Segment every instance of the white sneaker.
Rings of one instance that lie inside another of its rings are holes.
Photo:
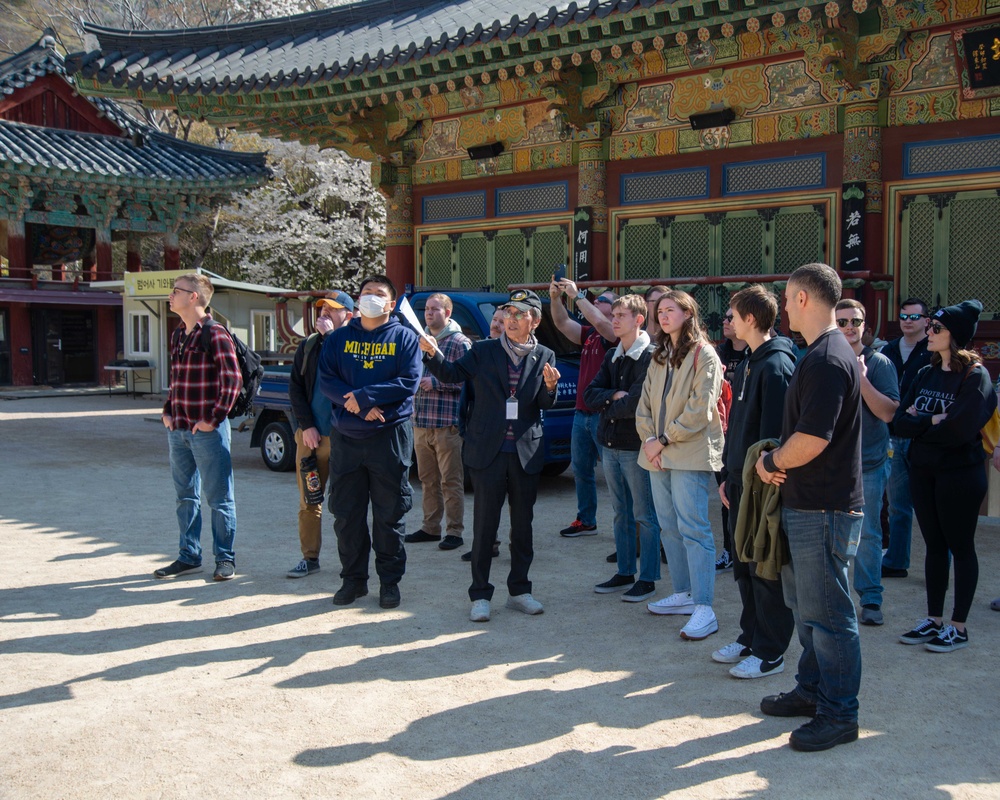
[[[648,612],[658,615],[689,615],[693,613],[695,608],[690,592],[678,592],[667,597],[647,604]]]
[[[783,657],[779,657],[775,662],[767,662],[755,656],[750,656],[729,670],[730,673],[733,677],[741,679],[752,679],[765,677],[783,672],[784,668],[784,664]]]
[[[535,615],[543,613],[544,609],[541,603],[533,598],[530,593],[509,597],[506,603],[506,607],[517,610],[529,615]]]
[[[718,624],[716,616],[711,606],[703,605],[696,605],[689,621],[682,629],[680,633],[681,638],[688,640],[702,640],[718,631]]]
[[[470,614],[470,620],[474,622],[485,622],[490,620],[490,602],[484,599],[480,599],[473,602]]]
[[[733,642],[711,653],[712,659],[719,663],[729,663],[734,664],[739,662],[751,655],[750,649],[737,642]]]

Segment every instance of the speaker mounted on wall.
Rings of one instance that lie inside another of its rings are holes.
[[[735,112],[730,108],[724,108],[719,110],[698,114],[692,114],[689,119],[692,129],[698,130],[728,126],[735,118]]]
[[[482,160],[496,157],[504,151],[504,145],[500,142],[493,142],[486,144],[469,147],[467,152],[471,160]]]

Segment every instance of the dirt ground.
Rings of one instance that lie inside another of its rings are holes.
[[[576,515],[572,474],[543,480],[535,517],[534,595],[545,604],[545,614],[532,618],[503,608],[508,555],[494,561],[494,615],[487,625],[468,622],[468,565],[431,545],[410,545],[399,610],[379,610],[376,591],[346,609],[330,604],[340,580],[330,521],[320,573],[298,581],[283,576],[298,559],[295,476],[267,471],[245,432],[233,434],[239,524],[236,581],[215,584],[207,572],[174,581],[154,581],[150,573],[176,556],[177,534],[165,439],[154,400],[91,396],[0,401],[0,725],[0,798],[235,796],[239,797],[530,798],[1000,798],[996,724],[1000,615],[987,605],[1000,591],[1000,528],[980,525],[981,586],[969,621],[972,645],[946,656],[899,644],[896,637],[924,612],[924,585],[919,567],[905,580],[887,580],[883,628],[862,628],[861,741],[817,755],[788,749],[787,734],[803,720],[767,718],[757,708],[762,695],[792,689],[799,646],[793,643],[784,675],[738,682],[709,656],[736,636],[740,601],[730,572],[719,576],[715,605],[721,633],[694,644],[679,639],[682,618],[660,618],[591,588],[615,572],[604,558],[614,549],[608,494],[599,488],[599,535],[567,541],[556,533]],[[410,531],[420,526],[418,485],[407,521]],[[467,543],[471,543],[472,494],[466,506]],[[913,560],[920,565],[924,551],[917,533]],[[657,595],[670,593],[666,570]]]

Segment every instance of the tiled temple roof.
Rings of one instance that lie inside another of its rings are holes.
[[[655,6],[668,9],[672,16],[689,7],[708,5],[700,0],[591,0],[542,7],[538,0],[454,0],[450,2],[419,0],[369,0],[287,18],[234,25],[170,31],[124,31],[88,25],[85,30],[97,38],[100,49],[68,56],[69,72],[120,88],[147,92],[219,94],[281,89],[340,80],[455,51],[460,47],[509,39],[606,16]]]
[[[6,170],[23,174],[60,175],[78,180],[85,177],[118,184],[144,186],[211,183],[240,187],[261,182],[268,174],[264,153],[235,153],[189,143],[151,130],[127,138],[42,127],[0,120],[0,161]]]
[[[238,153],[192,144],[166,135],[130,115],[114,101],[102,98],[87,99],[124,132],[123,136],[81,132],[0,120],[0,162],[4,170],[21,174],[58,175],[76,180],[91,178],[126,185],[214,184],[237,188],[260,183],[268,176],[264,153]],[[50,74],[58,75],[72,83],[72,77],[67,77],[64,58],[56,51],[54,38],[47,34],[32,46],[0,63],[0,97],[9,96],[30,86],[35,80]]]
[[[49,75],[58,75],[72,84],[74,80],[67,75],[64,57],[55,48],[55,38],[47,31],[35,44],[3,61],[0,61],[0,97],[9,96],[31,85],[36,79]],[[106,117],[129,135],[146,128],[146,124],[132,116],[117,103],[105,98],[93,97],[88,100]]]

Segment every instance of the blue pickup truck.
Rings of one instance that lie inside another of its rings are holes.
[[[540,342],[554,350],[557,358],[557,367],[561,373],[555,407],[544,412],[545,475],[558,475],[566,469],[570,460],[570,442],[579,370],[579,346],[566,339],[555,327],[547,310],[548,298],[542,298],[545,305],[542,322],[536,332]],[[252,413],[254,423],[251,436],[251,447],[259,447],[264,463],[273,471],[289,471],[295,468],[295,447],[288,388],[290,365],[267,368]],[[472,341],[488,337],[490,321],[496,308],[508,299],[508,294],[487,292],[463,292],[444,289],[454,303],[453,318]],[[433,291],[419,291],[407,297],[419,319],[423,318],[424,305]]]

